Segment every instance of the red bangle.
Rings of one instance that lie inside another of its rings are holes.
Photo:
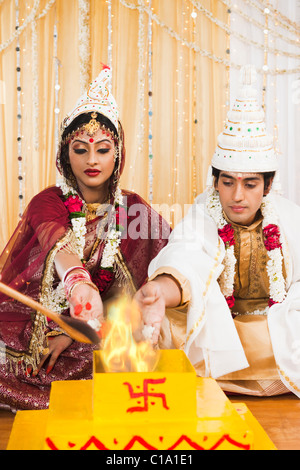
[[[80,270],[87,274],[91,280],[91,277],[89,273],[84,267],[80,266],[74,266],[70,268],[64,273],[63,280],[63,284],[65,284],[67,276],[69,276],[70,273],[75,270]]]
[[[81,283],[91,283],[91,277],[87,270],[83,268],[79,271],[81,272],[68,273],[68,275],[64,277],[64,288],[67,299],[68,301],[70,297],[72,289],[74,288],[76,284]]]

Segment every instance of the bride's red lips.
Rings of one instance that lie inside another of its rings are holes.
[[[100,170],[92,169],[88,169],[84,171],[85,174],[89,176],[96,176],[100,174],[101,172]]]

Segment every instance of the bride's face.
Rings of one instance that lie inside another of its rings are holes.
[[[85,130],[83,133],[80,132],[69,145],[69,157],[70,163],[73,173],[76,178],[79,188],[83,193],[85,189],[101,190],[108,185],[109,180],[114,170],[115,160],[115,144],[111,135],[103,132],[100,128],[93,137],[89,136]]]

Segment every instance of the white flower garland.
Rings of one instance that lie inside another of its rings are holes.
[[[286,298],[285,282],[282,271],[283,258],[280,247],[272,250],[267,250],[269,260],[267,263],[267,271],[270,283],[270,289],[269,296],[275,303],[280,303]],[[224,269],[220,277],[220,287],[223,294],[226,298],[232,296],[234,291],[234,280],[236,259],[234,253],[234,246],[226,247],[226,253],[223,261]],[[207,203],[206,203],[208,211],[216,224],[218,229],[222,229],[227,223],[223,215],[223,211],[218,192],[213,188],[209,188],[208,192]],[[266,196],[261,206],[261,210],[263,217],[263,229],[271,224],[278,225],[278,219],[271,202],[269,196]]]
[[[101,267],[107,269],[112,268],[112,267],[114,263],[114,257],[117,252],[118,247],[121,241],[121,232],[111,228],[109,232],[107,237],[107,241],[104,249],[102,258]]]
[[[224,260],[223,259],[224,269],[220,276],[220,287],[222,292],[225,297],[229,297],[233,295],[233,291],[236,259],[234,253],[234,246],[231,246],[226,249]],[[218,193],[214,188],[209,188],[209,194],[207,200],[207,208],[211,216],[215,222],[218,229],[222,229],[228,223],[223,216],[223,212]]]
[[[148,14],[149,18],[167,32],[172,37],[182,45],[197,53],[204,57],[206,57],[216,63],[222,64],[233,69],[240,69],[240,65],[230,60],[225,59],[210,52],[205,49],[202,49],[194,42],[189,41],[179,34],[165,23],[159,19],[158,15],[153,12],[153,9],[148,6],[142,6],[131,3],[126,0],[119,0],[122,5],[132,10],[138,10],[143,9]],[[201,6],[202,13],[206,13],[213,22],[227,31],[231,35],[240,37],[238,38],[248,44],[252,44],[257,48],[265,49],[264,45],[250,39],[244,37],[230,28],[212,15],[208,10],[206,10],[198,3],[199,9]],[[262,68],[256,70],[260,73],[264,74],[277,75],[292,74],[299,73],[300,68],[298,67],[292,69],[277,69],[279,68],[265,70]],[[278,54],[287,54],[285,51],[267,48],[269,51]],[[290,55],[295,56],[288,53],[289,57]]]
[[[75,238],[75,248],[76,252],[81,260],[83,259],[83,255],[85,243],[86,227],[86,218],[82,217],[72,218],[71,220],[73,231]],[[77,196],[79,197],[76,191],[72,187],[68,185],[64,179],[59,182],[57,186],[62,190],[64,196],[67,197],[68,195]]]
[[[78,27],[79,31],[78,35],[79,39],[79,53],[80,61],[79,65],[80,71],[80,88],[82,94],[86,91],[89,82],[90,70],[89,63],[90,65],[90,27],[89,23],[90,15],[90,2],[87,0],[78,0],[78,9],[79,13],[78,20]]]
[[[40,19],[44,17],[54,4],[57,0],[50,0],[42,12],[38,15],[37,16],[37,12],[40,6],[40,0],[36,0],[29,14],[22,24],[13,34],[8,40],[0,44],[0,52],[1,52],[11,45],[10,44],[26,29],[26,28],[32,21]]]
[[[276,248],[270,251],[267,251],[269,258],[267,265],[267,270],[270,282],[270,298],[276,302],[280,303],[286,298],[285,282],[282,271],[283,260],[282,253],[280,248]],[[278,226],[278,218],[270,200],[269,196],[266,196],[263,201],[261,206],[261,210],[263,217],[263,229],[269,225],[273,224]]]
[[[111,224],[108,231],[107,240],[103,253],[101,263],[101,268],[112,269],[114,262],[114,258],[118,250],[118,246],[120,245],[122,232],[114,229],[114,218],[112,218]],[[117,188],[115,198],[115,204],[122,205],[123,203],[123,198],[121,190],[118,186]]]
[[[113,268],[114,261],[114,257],[117,253],[118,247],[121,241],[121,231],[115,230],[114,225],[114,216],[112,219],[108,232],[106,244],[103,253],[102,258],[101,267],[108,269]],[[86,224],[86,218],[82,217],[72,218],[71,221],[76,241],[76,251],[81,260],[83,259],[83,253],[85,244]],[[73,195],[74,197],[79,196],[75,189],[67,184],[65,179],[57,184],[61,189],[64,196]],[[115,205],[123,205],[123,198],[121,190],[118,186],[115,195]],[[83,204],[85,202],[80,198]]]
[[[121,236],[122,232],[115,229],[114,226],[114,217],[113,217],[109,228],[106,242],[101,261],[101,268],[108,269],[113,269],[114,259],[121,241]],[[83,257],[83,251],[85,243],[86,223],[86,219],[82,217],[72,218],[71,220],[76,241],[76,249],[81,260]],[[49,299],[48,307],[57,312],[61,313],[69,304],[66,299],[63,284],[61,281],[55,291],[52,289],[52,294]],[[65,197],[72,195],[75,197],[79,194],[63,180],[57,184],[61,189]],[[145,339],[151,341],[152,336],[154,331],[154,327],[145,325],[142,331],[142,333]],[[115,195],[115,205],[123,205],[123,198],[121,190],[118,186]],[[94,329],[99,330],[101,326],[98,319],[88,320],[88,324]]]

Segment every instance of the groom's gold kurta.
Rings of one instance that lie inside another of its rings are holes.
[[[234,229],[236,266],[234,288],[235,306],[230,310],[237,315],[234,320],[241,341],[250,367],[225,376],[220,380],[220,384],[225,390],[242,391],[260,395],[278,393],[286,390],[279,378],[271,344],[267,322],[267,316],[254,314],[253,312],[262,311],[268,306],[269,296],[269,279],[267,271],[268,254],[264,244],[262,225],[263,215],[259,215],[255,221],[249,226],[242,226],[229,221]],[[283,266],[283,272],[285,277],[285,271]]]

